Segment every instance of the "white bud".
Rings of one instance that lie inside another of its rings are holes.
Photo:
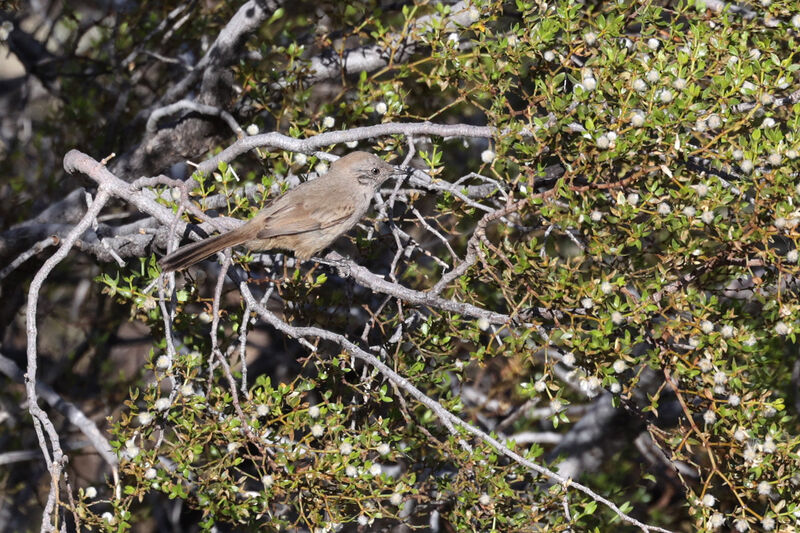
[[[774,329],[776,333],[777,334],[782,336],[791,333],[791,327],[784,322],[782,321],[778,321],[780,322],[777,322]]]
[[[714,529],[719,529],[724,523],[725,519],[722,513],[716,512],[718,513],[713,513],[709,520],[709,526]]]
[[[170,402],[169,398],[163,397],[164,398],[160,398],[154,403],[154,407],[159,411],[163,411],[167,410],[170,406]]]

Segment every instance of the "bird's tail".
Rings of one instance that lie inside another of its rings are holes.
[[[181,270],[190,266],[223,249],[240,244],[248,238],[236,230],[228,232],[196,242],[182,246],[170,254],[162,258],[159,263],[165,272]]]

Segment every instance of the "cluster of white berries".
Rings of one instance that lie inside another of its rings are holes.
[[[598,148],[603,149],[611,149],[615,148],[615,142],[617,138],[617,135],[615,131],[610,131],[600,135],[596,140],[596,144]]]
[[[742,533],[747,531],[750,529],[748,524],[747,521],[742,518],[739,518],[735,520],[733,525],[737,532]]]
[[[598,377],[594,376],[590,376],[587,378],[583,378],[579,380],[579,387],[584,394],[589,398],[595,398],[600,392],[602,387],[602,383]]]
[[[583,70],[582,75],[582,81],[578,86],[582,87],[585,91],[590,92],[594,91],[597,87],[597,81],[595,78],[592,70],[587,68]]]
[[[630,119],[630,123],[635,127],[641,127],[644,125],[646,118],[645,112],[637,109],[632,112]]]
[[[353,449],[352,444],[346,441],[342,443],[341,443],[339,447],[339,451],[341,455],[345,456],[349,456],[352,453]]]
[[[706,493],[701,500],[703,505],[706,507],[712,508],[716,505],[716,500],[714,496],[710,494]]]
[[[164,411],[166,410],[171,406],[169,398],[165,397],[164,397],[157,399],[154,405],[155,409],[159,411]]]
[[[160,370],[167,370],[170,366],[170,362],[171,364],[170,358],[166,355],[162,355],[157,358],[155,367]]]

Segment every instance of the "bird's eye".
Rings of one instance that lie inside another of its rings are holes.
[[[370,172],[372,173],[370,174],[377,176],[380,172],[379,168],[375,167],[373,167]]]

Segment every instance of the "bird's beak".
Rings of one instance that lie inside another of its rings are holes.
[[[411,167],[395,167],[395,171],[392,175],[393,178],[401,179],[404,180],[408,178],[415,170]]]

